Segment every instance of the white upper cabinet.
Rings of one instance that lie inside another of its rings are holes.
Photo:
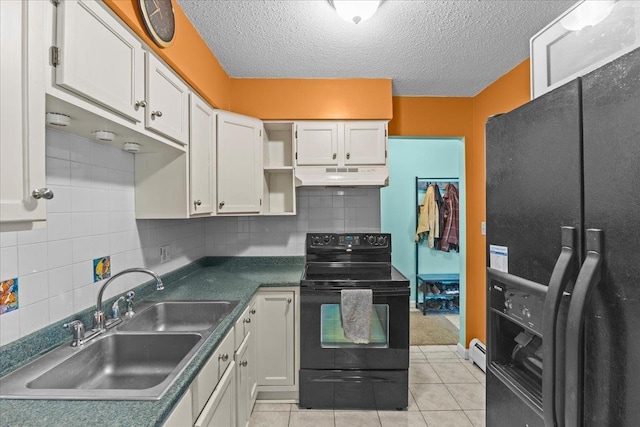
[[[237,114],[220,111],[218,115],[217,160],[217,212],[222,214],[229,213],[260,213],[263,188],[262,122],[257,119]]]
[[[188,144],[189,132],[189,89],[168,67],[163,64],[152,54],[146,52],[146,94],[145,123],[146,127],[184,144]]]
[[[216,156],[216,111],[196,95],[192,93],[190,104],[190,142],[189,146],[190,164],[189,172],[190,176],[190,196],[191,200],[190,209],[191,215],[210,214],[215,212],[214,205],[215,201],[216,181],[215,164]]]
[[[386,161],[387,138],[386,123],[374,121],[358,121],[344,123],[344,161],[345,165],[384,165]]]
[[[338,166],[361,165],[386,165],[387,123],[383,121],[360,121],[338,122],[330,121],[322,122],[296,122],[296,131],[297,148],[296,157],[296,166]]]
[[[141,43],[131,34],[97,2],[84,0],[65,0],[58,5],[57,20],[57,35],[58,63],[56,67],[55,80],[56,84],[85,97],[135,122],[143,121],[144,89],[144,53]]]
[[[338,165],[338,123],[334,122],[300,122],[296,124],[297,146],[297,165]]]
[[[44,120],[45,112],[43,40],[44,14],[39,2],[15,1],[0,1],[0,105],[0,231],[38,228],[46,218],[45,199],[52,194],[46,190],[45,161],[45,129]]]

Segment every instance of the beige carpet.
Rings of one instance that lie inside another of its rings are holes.
[[[410,310],[410,345],[439,345],[448,344],[453,345],[458,343],[459,332],[455,325],[442,315],[423,315],[420,311],[414,310]]]

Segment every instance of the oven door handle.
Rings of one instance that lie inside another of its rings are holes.
[[[336,383],[376,383],[391,382],[391,380],[387,378],[382,377],[370,376],[360,376],[356,375],[348,376],[333,376],[329,375],[312,379],[311,382]]]
[[[574,227],[561,227],[562,249],[556,263],[550,279],[543,311],[543,358],[544,364],[542,384],[543,412],[546,426],[564,427],[564,384],[565,330],[558,325],[558,315],[565,291],[572,278],[576,259],[576,231]]]
[[[410,295],[410,288],[369,288],[361,286],[354,287],[346,286],[342,287],[328,286],[324,287],[320,286],[316,287],[312,287],[300,286],[301,294],[309,293],[336,294],[340,294],[343,289],[371,289],[374,296],[401,296]]]

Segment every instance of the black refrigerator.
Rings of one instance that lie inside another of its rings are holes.
[[[487,216],[487,427],[547,426],[628,427],[640,425],[640,48],[506,114],[490,118],[486,126]]]

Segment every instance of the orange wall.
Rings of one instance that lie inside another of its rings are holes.
[[[471,338],[477,337],[486,343],[486,238],[480,233],[481,222],[486,221],[485,162],[485,124],[488,117],[495,114],[508,112],[530,100],[530,61],[527,59],[486,88],[473,98],[473,139],[474,143],[466,146],[467,198],[467,307],[466,329],[468,342]]]
[[[264,120],[294,119],[391,119],[393,113],[392,102],[392,83],[390,79],[243,79],[231,78],[232,97],[231,102],[231,111],[260,118]]]
[[[223,109],[229,109],[231,96],[230,79],[227,74],[175,0],[173,4],[176,24],[176,31],[173,46],[166,48],[160,48],[148,37],[140,16],[136,0],[104,0],[105,4],[111,9],[145,42],[206,100],[215,107]]]
[[[466,346],[472,338],[479,338],[486,344],[486,322],[485,295],[486,271],[485,238],[481,233],[481,222],[486,221],[485,188],[485,138],[484,129],[487,118],[494,114],[507,112],[525,103],[530,99],[529,60],[526,60],[472,98],[397,97],[393,98],[394,117],[389,124],[389,135],[394,136],[456,136],[465,138],[465,162],[467,205],[467,249],[466,272],[467,279],[466,320]]]

